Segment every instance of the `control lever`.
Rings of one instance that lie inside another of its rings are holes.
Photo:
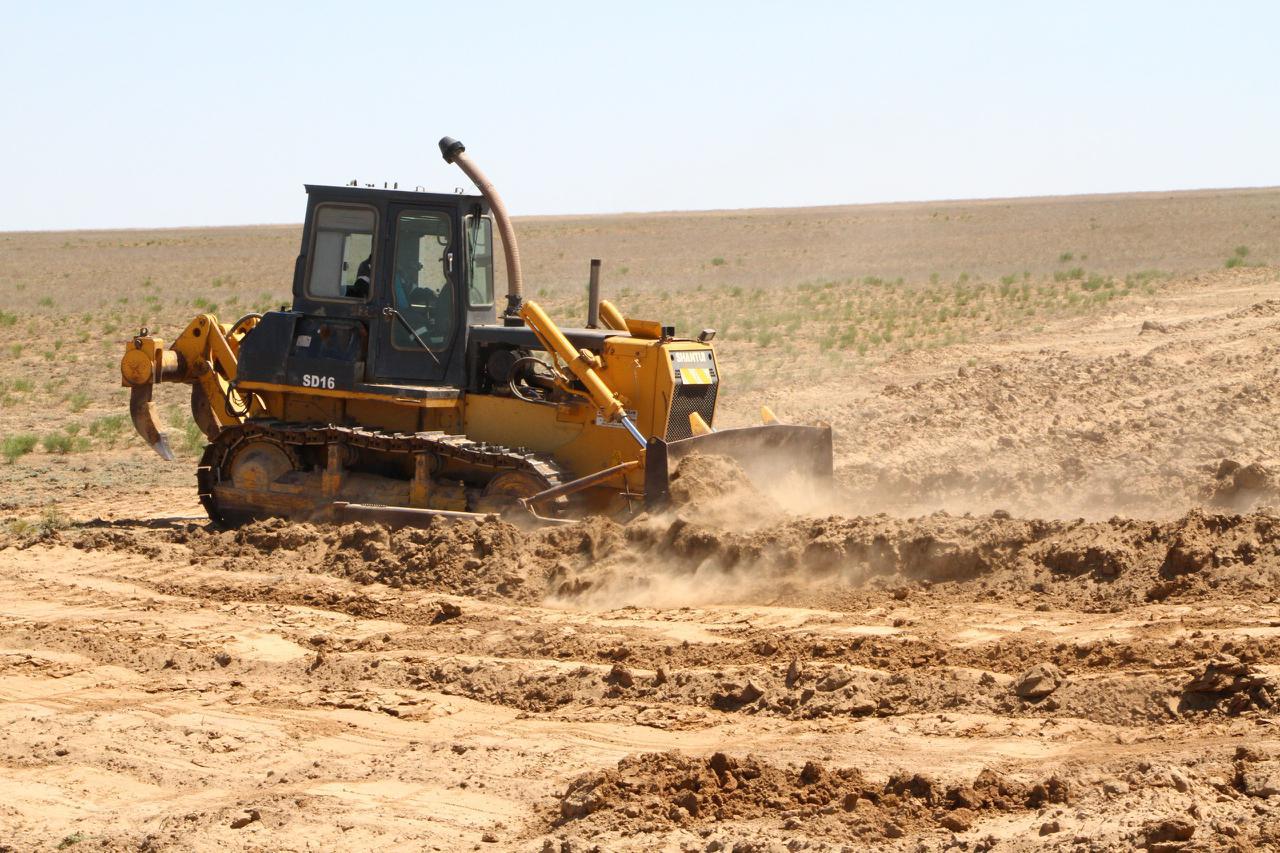
[[[398,310],[391,306],[387,306],[383,308],[383,315],[387,317],[396,317],[413,338],[433,360],[438,366],[442,366],[438,358],[428,345],[424,342],[410,323]]]

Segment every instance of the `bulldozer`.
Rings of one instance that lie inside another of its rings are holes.
[[[191,414],[208,441],[197,467],[198,495],[211,520],[228,527],[264,517],[422,525],[434,518],[509,513],[549,523],[591,514],[622,516],[661,507],[669,497],[672,471],[690,453],[725,455],[737,460],[752,479],[770,481],[791,472],[822,488],[832,480],[831,427],[782,424],[763,406],[760,426],[717,430],[715,417],[721,377],[710,328],[689,339],[660,322],[630,318],[599,294],[599,261],[592,261],[586,325],[561,329],[535,301],[526,299],[516,234],[502,199],[459,141],[445,136],[438,145],[446,162],[460,167],[480,194],[447,194],[383,187],[306,185],[307,208],[293,276],[292,306],[223,323],[209,312],[193,318],[169,346],[145,327],[127,343],[120,365],[123,386],[130,389],[130,416],[139,434],[166,460],[174,460],[152,397],[157,382],[191,385]],[[500,245],[506,273],[505,305],[495,299],[495,269]]]

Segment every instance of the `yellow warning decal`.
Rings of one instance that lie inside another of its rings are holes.
[[[709,368],[680,368],[679,371],[682,383],[688,385],[699,385],[714,384]]]

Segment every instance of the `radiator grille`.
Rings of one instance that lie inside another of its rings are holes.
[[[692,432],[689,422],[689,415],[694,412],[698,413],[706,423],[710,424],[712,420],[718,387],[718,383],[696,385],[676,384],[664,440],[671,441],[692,437]]]

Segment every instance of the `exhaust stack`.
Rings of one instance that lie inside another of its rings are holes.
[[[600,286],[600,277],[601,259],[592,259],[590,263],[587,314],[587,327],[592,329],[599,328],[601,295]]]
[[[479,189],[488,202],[493,213],[502,239],[507,269],[508,289],[507,298],[508,302],[504,317],[508,323],[516,318],[523,301],[523,280],[518,247],[515,233],[503,201],[485,175],[465,153],[465,147],[461,141],[445,136],[439,142],[439,147],[444,160],[448,163],[458,165]]]

